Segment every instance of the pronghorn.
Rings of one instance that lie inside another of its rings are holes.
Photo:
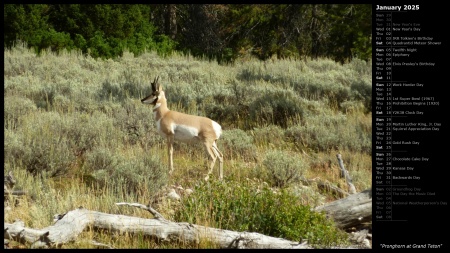
[[[188,143],[190,142],[199,141],[203,143],[211,161],[208,174],[205,178],[207,181],[213,169],[217,158],[219,159],[219,179],[223,180],[223,155],[219,150],[216,143],[222,132],[221,126],[216,122],[208,118],[199,116],[191,115],[169,110],[167,106],[167,102],[164,91],[158,82],[159,76],[151,83],[152,87],[152,94],[142,99],[141,102],[145,104],[149,104],[153,105],[153,112],[156,123],[157,130],[160,135],[167,138],[169,161],[169,173],[173,173],[173,142],[176,140]]]

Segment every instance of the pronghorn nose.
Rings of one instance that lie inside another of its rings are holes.
[[[151,104],[156,103],[156,102],[158,98],[152,95],[149,96],[142,99],[141,100],[142,103],[147,104]]]
[[[142,99],[141,100],[142,103],[148,103],[148,101],[151,96],[152,95],[148,96],[147,96]]]

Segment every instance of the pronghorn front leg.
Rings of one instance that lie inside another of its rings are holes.
[[[173,148],[174,136],[172,135],[168,135],[167,138],[168,151],[169,173],[170,175],[173,171]]]

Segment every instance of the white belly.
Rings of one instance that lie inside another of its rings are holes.
[[[170,129],[168,131],[174,134],[174,139],[179,141],[186,142],[190,142],[197,141],[198,139],[198,129],[189,126],[183,125],[172,124]],[[157,132],[163,137],[167,137],[163,130],[162,132],[160,121],[161,123],[161,119],[156,122],[156,124]]]
[[[172,127],[174,135],[174,139],[177,140],[184,142],[190,142],[198,140],[198,129],[189,126],[183,125],[179,125],[173,124]]]

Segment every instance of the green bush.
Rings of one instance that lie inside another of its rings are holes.
[[[265,157],[263,161],[263,165],[267,168],[271,180],[274,185],[278,187],[284,187],[299,180],[307,169],[307,164],[300,157],[296,156],[289,152],[280,150],[272,150],[267,152]]]
[[[94,36],[87,40],[88,52],[91,57],[95,58],[99,57],[105,59],[116,57],[120,55],[123,51],[123,46],[119,43],[114,43],[115,41],[113,37],[109,38],[105,37],[105,34],[101,31],[95,31]]]
[[[51,28],[47,30],[49,31],[41,31],[42,34],[40,43],[37,45],[39,49],[45,49],[50,48],[54,51],[56,52],[60,52],[61,50],[65,49],[69,50],[73,48],[73,42],[70,37],[70,34],[65,32],[58,32]]]
[[[254,232],[295,241],[307,239],[309,244],[324,246],[342,245],[347,238],[346,234],[335,227],[332,221],[328,220],[325,215],[312,211],[309,206],[300,205],[297,197],[285,190],[275,193],[270,187],[257,185],[247,180],[247,183],[231,181],[224,182],[216,181],[200,182],[189,197],[182,200],[182,208],[176,211],[175,219],[180,222],[187,222],[195,224],[207,223],[211,226],[229,230]]]

